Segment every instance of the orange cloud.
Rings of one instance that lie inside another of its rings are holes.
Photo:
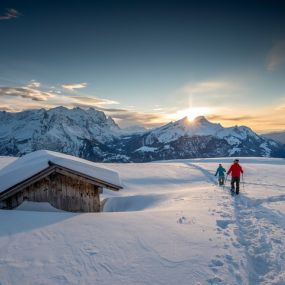
[[[78,89],[85,88],[87,85],[87,83],[66,83],[68,84],[63,84],[62,87],[69,90],[73,91],[74,89]]]
[[[96,98],[98,97],[82,96],[73,96],[69,97],[76,100],[74,101],[76,101],[87,104],[98,105],[105,105],[120,104],[116,101],[106,99]]]
[[[0,87],[0,96],[16,97],[20,97],[33,100],[36,101],[45,101],[49,98],[53,96],[53,94],[49,92],[45,92],[37,89],[31,88],[27,86],[19,87],[9,87],[3,86],[5,87]]]

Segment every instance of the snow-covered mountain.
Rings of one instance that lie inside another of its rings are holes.
[[[122,132],[126,132],[124,133],[128,135],[133,134],[144,133],[148,131],[145,127],[137,125],[132,125],[134,126],[130,126],[122,129]]]
[[[124,143],[127,148],[129,153],[132,152],[132,160],[137,161],[143,161],[180,158],[207,157],[228,156],[285,156],[285,148],[281,144],[269,139],[264,138],[258,135],[249,128],[244,126],[224,128],[219,124],[209,122],[205,117],[201,116],[196,118],[193,122],[189,122],[187,117],[175,122],[172,122],[166,125],[148,132],[139,136],[127,138]]]
[[[69,109],[62,107],[47,110],[43,109],[37,110],[30,110],[17,113],[0,112],[0,155],[13,155],[17,156],[41,149],[46,149],[65,153],[96,161],[117,161],[124,162],[135,161],[139,162],[166,159],[202,157],[231,156],[264,156],[285,157],[285,148],[282,144],[258,135],[246,126],[225,128],[219,124],[211,123],[204,117],[197,117],[193,122],[189,122],[187,117],[152,130],[121,130],[111,117],[107,117],[104,113],[91,108],[86,110],[79,108]]]
[[[89,157],[92,159],[101,159],[102,153],[106,142],[112,140],[117,137],[120,129],[110,117],[107,118],[104,113],[96,110],[92,108],[85,110],[79,108],[69,109],[62,107],[59,107],[48,110],[43,109],[35,110],[30,110],[17,113],[0,112],[0,153],[3,155],[21,155],[39,149],[44,149],[55,150],[79,156],[86,156],[86,152],[93,153],[94,157]]]
[[[279,132],[275,132],[264,134],[261,136],[268,138],[279,142],[285,144],[285,131],[281,132],[283,131]]]
[[[168,143],[176,140],[183,136],[191,137],[196,136],[213,136],[218,138],[225,139],[229,144],[233,145],[240,142],[248,137],[251,137],[258,140],[260,138],[252,130],[244,126],[240,127],[235,127],[225,128],[220,125],[222,124],[217,124],[209,122],[204,116],[198,116],[193,122],[189,122],[188,118],[186,117],[178,121],[170,123],[153,131],[150,135],[157,138],[161,142]]]

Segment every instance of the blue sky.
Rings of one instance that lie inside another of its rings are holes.
[[[68,107],[94,107],[104,111],[111,116],[122,126],[140,124],[150,127],[162,124],[186,116],[206,115],[209,119],[226,125],[245,124],[260,132],[285,129],[285,1],[135,1],[4,1],[0,3],[0,105],[1,110],[16,111],[31,108],[50,108],[60,105]]]

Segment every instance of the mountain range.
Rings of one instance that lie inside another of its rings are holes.
[[[4,111],[0,111],[0,155],[8,155],[19,156],[40,149],[47,149],[62,152],[94,161],[115,162],[143,162],[157,160],[184,158],[242,156],[262,156],[285,157],[285,145],[266,137],[260,136],[247,127],[243,126],[237,126],[226,128],[220,124],[212,123],[202,116],[198,117],[192,122],[185,118],[151,130],[146,130],[142,128],[135,128],[121,129],[111,117],[107,117],[103,112],[92,108],[88,109],[58,107],[48,110],[42,109],[11,113]]]
[[[282,131],[278,132],[273,132],[265,134],[262,135],[262,136],[276,141],[281,143],[285,144],[285,131],[282,132]]]

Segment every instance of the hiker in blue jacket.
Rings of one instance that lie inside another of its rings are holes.
[[[219,185],[222,186],[224,185],[225,175],[226,170],[223,168],[222,164],[219,164],[219,166],[216,171],[215,176],[219,175],[218,176]]]

